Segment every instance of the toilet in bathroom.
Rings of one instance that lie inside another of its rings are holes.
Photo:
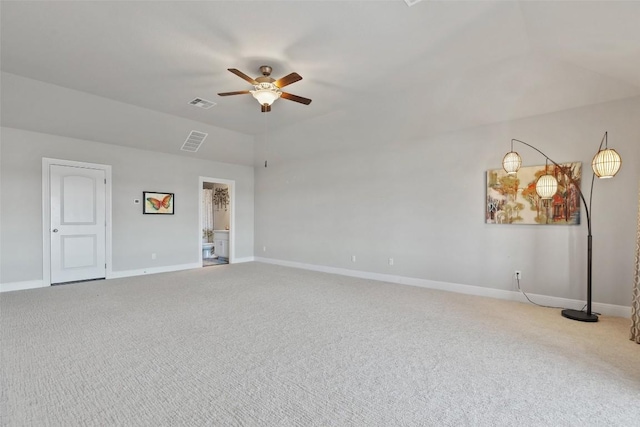
[[[204,243],[203,241],[202,246],[203,258],[217,258],[217,256],[213,254],[214,243]]]

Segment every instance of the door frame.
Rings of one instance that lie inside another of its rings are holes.
[[[106,279],[111,278],[112,272],[112,181],[112,169],[111,165],[98,164],[42,157],[42,221],[43,249],[42,247],[43,286],[51,286],[51,237],[50,233],[51,217],[50,182],[50,166],[54,165],[103,170],[106,178],[105,193],[105,218],[106,222],[105,237],[105,245]]]
[[[200,265],[202,266],[203,259],[202,254],[202,238],[203,220],[202,213],[203,194],[202,190],[204,182],[208,183],[225,184],[229,186],[230,200],[229,209],[230,207],[229,224],[229,264],[233,264],[235,261],[235,198],[236,194],[235,189],[235,180],[199,176],[198,199],[198,212],[199,216],[198,223],[197,237]]]

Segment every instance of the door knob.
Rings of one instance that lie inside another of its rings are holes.
[[[53,229],[52,231],[55,233],[59,232],[58,231],[58,229]]]

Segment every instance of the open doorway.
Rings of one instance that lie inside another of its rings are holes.
[[[200,238],[201,258],[203,267],[228,264],[233,262],[235,232],[234,227],[234,181],[212,178],[200,177],[199,189],[200,193]]]

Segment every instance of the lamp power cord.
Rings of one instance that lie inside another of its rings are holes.
[[[530,303],[540,307],[558,309],[564,309],[564,307],[552,306],[545,305],[537,303],[531,300],[527,294],[523,291],[520,285],[520,279],[519,275],[516,275],[516,279],[518,291],[520,291]]]
[[[516,275],[516,279],[518,291],[520,291],[531,304],[541,307],[545,308],[560,309],[565,309],[565,307],[552,306],[540,304],[535,302],[531,300],[527,294],[522,289],[520,285],[520,279],[519,275]],[[587,305],[588,304],[585,304],[580,311],[584,311]],[[600,315],[600,313],[594,312],[592,311],[593,314]]]

